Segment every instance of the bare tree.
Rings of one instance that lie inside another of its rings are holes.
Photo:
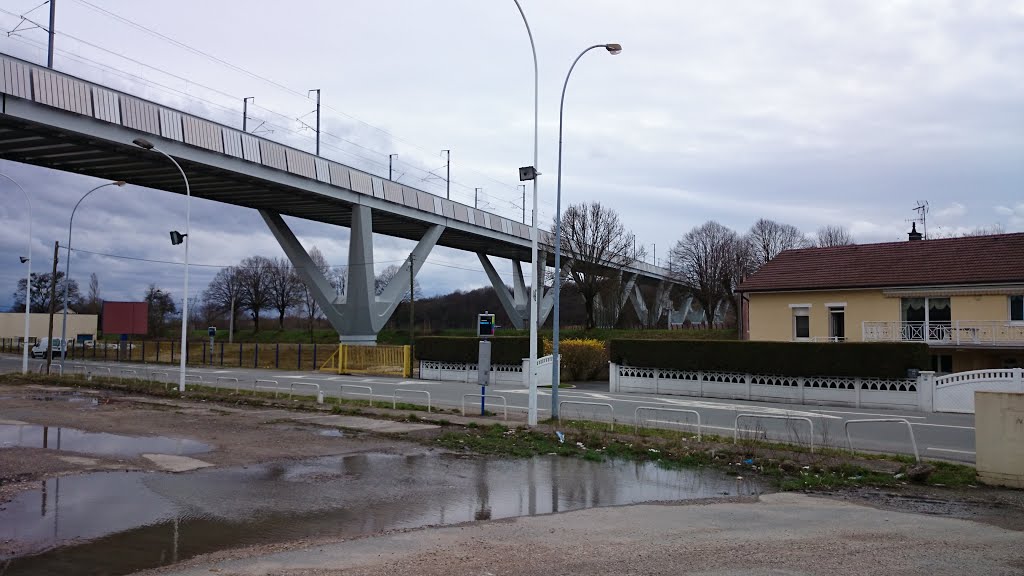
[[[375,276],[374,283],[375,294],[379,296],[392,281],[404,282],[407,287],[409,278],[396,278],[401,268],[395,265],[390,265]],[[417,300],[422,299],[422,291],[418,280],[414,280],[413,287],[415,291],[415,296]],[[409,301],[409,290],[403,291],[402,302]]]
[[[293,308],[301,302],[302,294],[302,284],[290,262],[285,258],[270,259],[269,284],[271,306],[278,311],[279,319],[279,330],[284,330],[284,320],[288,310]]]
[[[304,283],[300,283],[301,302],[306,313],[308,324],[308,328],[311,341],[313,340],[313,333],[314,323],[318,318],[322,316],[322,311],[316,299],[312,290]],[[321,272],[330,282],[337,292],[338,290],[335,277],[322,252],[314,245],[309,252],[310,258],[315,268]]]
[[[204,305],[209,310],[228,314],[232,321],[237,317],[237,312],[243,307],[242,298],[242,285],[243,281],[241,269],[236,266],[220,269],[208,285],[202,296]]]
[[[584,300],[588,329],[595,327],[595,303],[600,293],[608,294],[612,286],[618,286],[619,274],[618,270],[645,256],[644,249],[634,253],[635,238],[633,233],[626,230],[615,211],[596,202],[572,204],[563,212],[561,225],[562,229],[562,252],[572,280]]]
[[[274,264],[270,259],[262,256],[254,256],[243,259],[239,266],[241,306],[249,311],[254,323],[254,331],[259,332],[259,322],[261,311],[272,306],[272,295],[271,280]]]
[[[830,247],[850,245],[855,244],[852,236],[846,227],[835,225],[828,225],[819,228],[816,233],[817,243],[817,247]]]
[[[82,305],[82,312],[90,314],[99,314],[102,306],[98,277],[95,273],[91,273],[88,288],[88,294]]]
[[[792,225],[761,218],[751,228],[746,237],[749,248],[751,262],[755,267],[759,268],[785,250],[809,247],[810,243],[799,229]]]
[[[714,221],[710,221],[694,228],[678,241],[669,254],[669,269],[688,288],[705,312],[705,322],[710,323],[721,302],[728,300],[747,265],[745,244],[734,231]]]

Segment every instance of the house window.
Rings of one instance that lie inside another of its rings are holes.
[[[1024,322],[1024,295],[1015,295],[1009,297],[1010,311],[1010,320],[1017,322]]]
[[[932,370],[937,373],[942,374],[948,374],[953,372],[952,368],[953,364],[952,355],[948,354],[931,355],[932,365]]]
[[[841,342],[845,340],[845,307],[829,306],[829,337],[831,341]]]
[[[799,340],[805,340],[810,338],[809,327],[809,307],[793,307],[793,331],[794,339]]]

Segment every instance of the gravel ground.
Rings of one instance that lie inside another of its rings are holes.
[[[200,559],[153,573],[181,576],[209,575],[368,576],[433,576],[464,575],[520,576],[660,574],[741,575],[829,575],[891,574],[933,576],[979,574],[994,576],[1024,574],[1024,533],[964,520],[880,510],[840,501],[790,493],[763,496],[758,502],[707,503],[702,505],[647,505],[596,509],[457,527],[422,530],[285,551],[236,559]]]

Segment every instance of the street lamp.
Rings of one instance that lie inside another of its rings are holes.
[[[534,69],[534,126],[533,165],[527,170],[520,168],[520,180],[533,180],[533,210],[531,232],[531,241],[532,285],[530,307],[529,379],[528,426],[534,426],[538,424],[537,405],[537,396],[538,376],[537,372],[538,302],[540,286],[542,275],[538,273],[538,239],[539,231],[537,225],[538,189],[537,178],[539,174],[536,170],[538,159],[538,110],[539,106],[538,89],[538,66],[536,50],[530,27],[519,1],[514,0],[527,30],[532,52]]]
[[[95,187],[84,194],[79,200],[74,207],[69,221],[68,240],[66,248],[67,252],[65,275],[65,281],[62,324],[61,334],[62,348],[61,355],[60,374],[64,375],[64,366],[67,352],[66,335],[70,273],[71,246],[73,219],[76,211],[81,202],[92,193],[102,188],[109,186],[122,186],[126,183],[122,181],[115,181],[102,184]]]
[[[16,186],[22,192],[25,197],[29,212],[28,217],[28,239],[27,256],[19,258],[23,264],[27,264],[25,304],[24,311],[24,342],[22,364],[22,374],[28,374],[28,366],[30,325],[31,275],[32,222],[32,209],[30,197],[23,187],[16,180],[0,172],[0,176],[8,180]]]
[[[156,147],[146,139],[138,138],[132,142],[141,148],[159,153],[166,157],[180,172],[184,181],[186,190],[186,231],[184,235],[173,231],[171,235],[173,244],[177,233],[179,241],[183,236],[185,247],[184,270],[184,289],[182,311],[182,319],[180,353],[179,392],[184,394],[185,390],[186,360],[187,350],[188,301],[189,261],[190,204],[190,189],[188,179],[180,165],[169,155]]]
[[[554,419],[558,417],[558,404],[560,376],[559,336],[559,327],[561,262],[561,213],[560,209],[561,193],[563,126],[563,118],[565,95],[569,79],[576,64],[586,53],[594,49],[603,48],[613,55],[621,53],[622,48],[620,44],[610,43],[590,46],[581,52],[572,63],[564,81],[561,97],[559,117],[559,135],[556,203],[555,240],[555,270],[553,292],[553,331],[551,417]]]

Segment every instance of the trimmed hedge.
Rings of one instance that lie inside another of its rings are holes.
[[[417,338],[414,351],[416,359],[423,360],[459,363],[470,363],[474,364],[478,361],[479,345],[480,338],[474,337],[450,337],[433,336]],[[521,365],[522,359],[529,357],[529,337],[491,337],[491,364]],[[538,338],[538,351],[543,350],[543,343]]]
[[[931,364],[927,345],[922,343],[825,343],[738,341],[669,341],[616,339],[609,342],[611,362],[621,365],[672,370],[732,372],[784,376],[832,376],[888,378],[905,378],[908,369],[929,370]]]

